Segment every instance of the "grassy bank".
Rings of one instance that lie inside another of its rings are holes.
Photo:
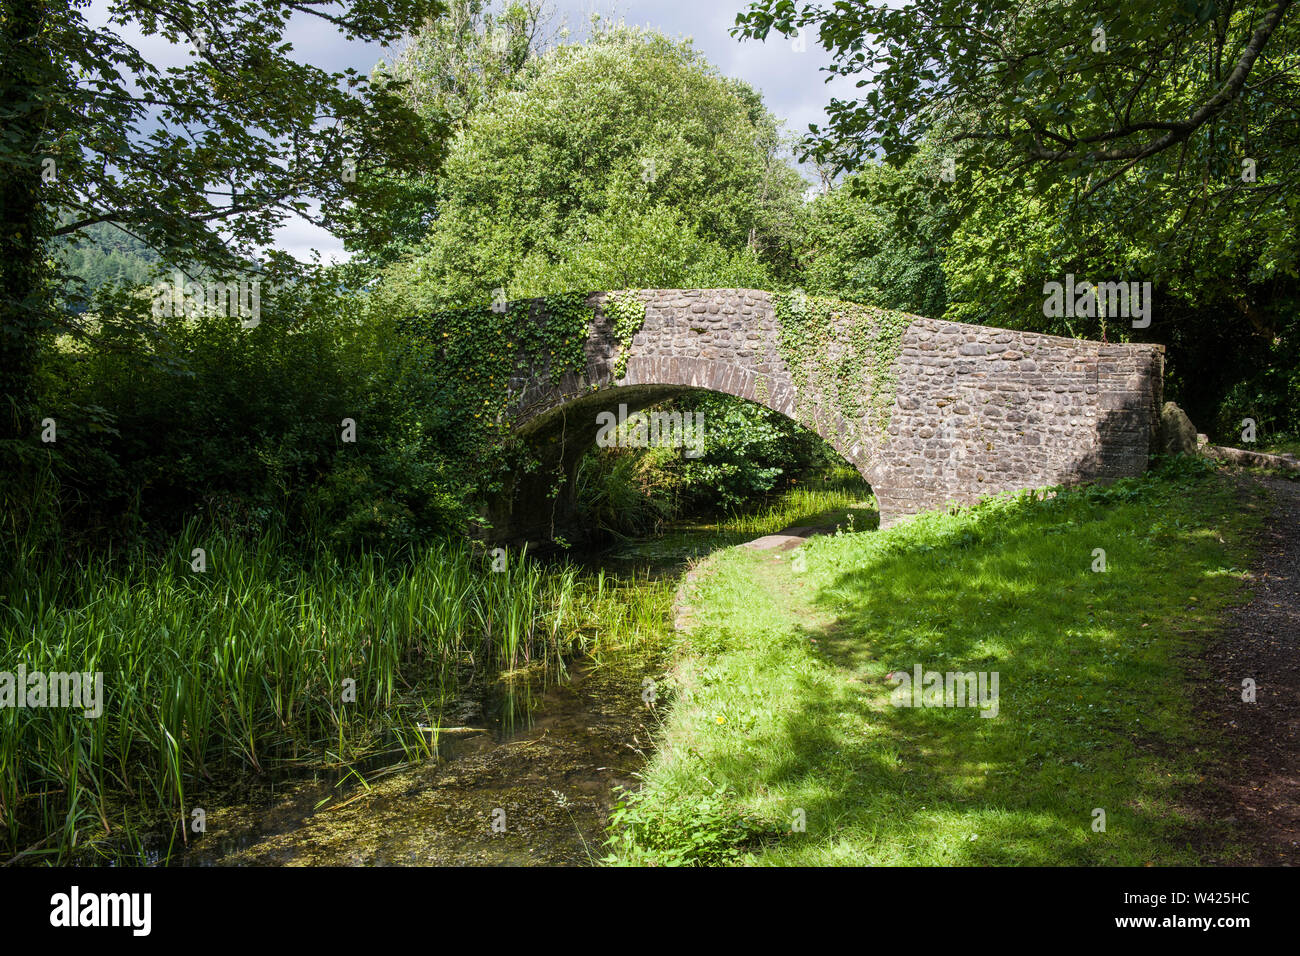
[[[668,568],[675,574],[682,565],[727,547],[764,535],[776,533],[794,525],[862,530],[878,526],[878,513],[870,489],[854,471],[845,469],[790,488],[747,510],[675,522],[660,534],[626,542],[602,555],[603,560]]]
[[[1195,864],[1200,834],[1179,801],[1197,779],[1206,742],[1194,727],[1187,678],[1206,633],[1241,586],[1249,518],[1232,487],[1195,461],[1108,487],[999,500],[956,514],[923,516],[882,532],[822,537],[789,554],[730,549],[709,562],[695,587],[693,630],[679,638],[674,697],[643,790],[617,811],[610,861],[643,863],[884,864]],[[999,674],[997,716],[969,707],[893,706],[899,671],[912,675],[917,664],[925,671]]]
[[[310,562],[268,537],[252,544],[194,533],[177,544],[174,560],[34,562],[13,574],[0,613],[0,671],[103,673],[101,714],[88,718],[80,707],[0,707],[0,860],[62,860],[89,840],[130,841],[138,827],[186,821],[196,790],[244,773],[346,763],[381,751],[417,756],[428,751],[429,738],[418,725],[437,727],[442,705],[468,671],[483,674],[529,666],[560,668],[573,654],[633,644],[661,632],[669,598],[663,585],[619,583],[567,567],[545,567],[513,553],[496,572],[490,558],[450,544],[388,560],[372,555],[344,561],[323,553]],[[205,548],[206,571],[193,571],[191,553]]]
[[[770,502],[750,511],[732,513],[716,525],[720,532],[741,535],[763,535],[777,533],[793,525],[809,522],[827,526],[840,525],[856,530],[866,530],[879,524],[874,498],[860,476],[850,469],[841,469],[824,477],[790,488]]]

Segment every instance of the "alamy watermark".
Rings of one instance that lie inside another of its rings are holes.
[[[902,671],[891,672],[886,679],[899,682],[891,696],[891,704],[896,707],[966,707],[979,708],[981,718],[997,717],[999,710],[999,672],[950,672],[924,671],[921,664],[916,664],[912,674]]]
[[[186,280],[181,272],[176,270],[171,281],[162,280],[155,284],[151,311],[155,318],[181,318],[201,314],[220,315],[241,319],[245,328],[255,328],[260,322],[260,279],[242,279],[225,281],[209,280],[201,282]]]
[[[103,672],[60,672],[28,671],[25,665],[19,665],[16,672],[0,671],[0,707],[21,708],[81,708],[86,718],[96,719],[103,713]]]
[[[684,457],[697,458],[703,455],[705,448],[704,413],[672,411],[636,412],[629,416],[626,404],[619,404],[618,413],[609,410],[598,413],[596,421],[598,427],[596,443],[599,447],[638,448],[658,447],[685,448]]]
[[[1113,282],[1093,283],[1085,280],[1077,282],[1073,272],[1065,275],[1065,283],[1049,280],[1044,283],[1043,291],[1045,295],[1043,314],[1047,317],[1081,317],[1130,318],[1134,329],[1148,328],[1151,322],[1152,282]]]
[[[51,926],[57,928],[97,927],[102,928],[130,928],[135,937],[150,936],[152,896],[150,892],[82,892],[78,885],[72,885],[67,893],[56,893],[50,897],[51,910],[49,920]]]

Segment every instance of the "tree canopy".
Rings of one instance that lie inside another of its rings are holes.
[[[1300,389],[1293,356],[1300,353],[1300,332],[1295,317],[1300,284],[1300,23],[1290,0],[1251,5],[1225,0],[1069,0],[1059,3],[957,3],[950,0],[913,0],[900,6],[758,0],[737,18],[736,35],[753,38],[811,28],[833,57],[832,73],[856,78],[861,96],[830,103],[828,125],[811,129],[803,147],[824,164],[868,173],[849,184],[858,191],[873,182],[873,214],[943,204],[946,219],[932,221],[932,246],[941,253],[949,318],[1091,337],[1146,338],[1169,346],[1171,391],[1208,429],[1225,429],[1244,413],[1294,429]],[[1100,280],[1139,279],[1154,283],[1160,311],[1151,328],[1139,332],[1101,316],[1067,323],[1042,315],[1042,286],[1068,273]],[[881,161],[900,171],[901,179],[873,170]]]
[[[802,205],[802,179],[783,157],[779,126],[752,89],[717,74],[689,44],[649,31],[620,27],[607,29],[586,45],[562,45],[542,55],[517,89],[504,89],[470,115],[450,151],[437,216],[418,251],[390,273],[389,286],[411,292],[413,304],[482,303],[502,287],[510,298],[581,289],[694,285],[706,279],[756,285],[778,282],[793,260]]]
[[[83,5],[64,0],[5,0],[0,5],[0,218],[0,333],[0,438],[27,431],[34,365],[45,333],[60,317],[50,308],[46,253],[49,242],[103,223],[113,223],[173,259],[228,272],[246,269],[253,254],[272,244],[275,229],[293,215],[327,226],[341,223],[354,187],[389,162],[418,170],[436,165],[442,155],[438,128],[419,118],[393,83],[372,83],[354,70],[331,72],[297,61],[284,37],[291,16],[311,17],[351,37],[390,43],[400,38],[406,24],[439,15],[445,7],[436,0],[272,0],[256,4],[219,0],[197,5],[181,0],[109,0],[105,25],[92,25]],[[180,66],[157,65],[124,38],[131,28],[188,52]],[[288,254],[269,252],[271,268],[292,268]],[[371,189],[366,201],[381,208],[386,197]]]

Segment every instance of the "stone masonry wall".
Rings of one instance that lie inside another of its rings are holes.
[[[614,382],[613,371],[620,347],[601,308],[603,292],[588,299],[597,312],[587,343],[587,369],[583,376],[568,375],[555,387],[542,364],[525,366],[511,383],[517,394],[516,423],[523,434],[545,435],[562,418],[566,440],[585,450],[595,438],[595,410],[611,409],[633,397],[641,408],[686,387],[727,393],[766,405],[813,428],[859,470],[877,493],[883,525],[908,515],[1005,491],[1134,475],[1144,470],[1158,423],[1162,396],[1163,346],[1113,345],[911,316],[890,375],[896,386],[884,429],[874,426],[866,413],[844,416],[845,405],[811,381],[799,389],[779,350],[779,324],[769,294],[750,290],[653,290],[640,293],[647,306],[645,323],[633,340],[625,378]],[[831,325],[825,362],[834,366],[851,346],[847,329]]]

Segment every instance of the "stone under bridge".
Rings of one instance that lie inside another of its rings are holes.
[[[812,428],[861,473],[878,498],[882,527],[911,514],[1008,491],[1137,475],[1145,469],[1158,432],[1165,350],[1160,345],[1117,345],[931,319],[804,297],[725,289],[596,293],[586,299],[593,316],[586,344],[587,368],[554,381],[544,361],[523,361],[511,381],[511,411],[517,432],[537,450],[544,467],[533,477],[522,476],[492,515],[500,537],[543,539],[570,529],[576,465],[596,439],[598,414],[625,405],[633,413],[695,388],[724,393],[762,404]],[[644,319],[626,349],[615,328],[609,296],[644,303]]]

